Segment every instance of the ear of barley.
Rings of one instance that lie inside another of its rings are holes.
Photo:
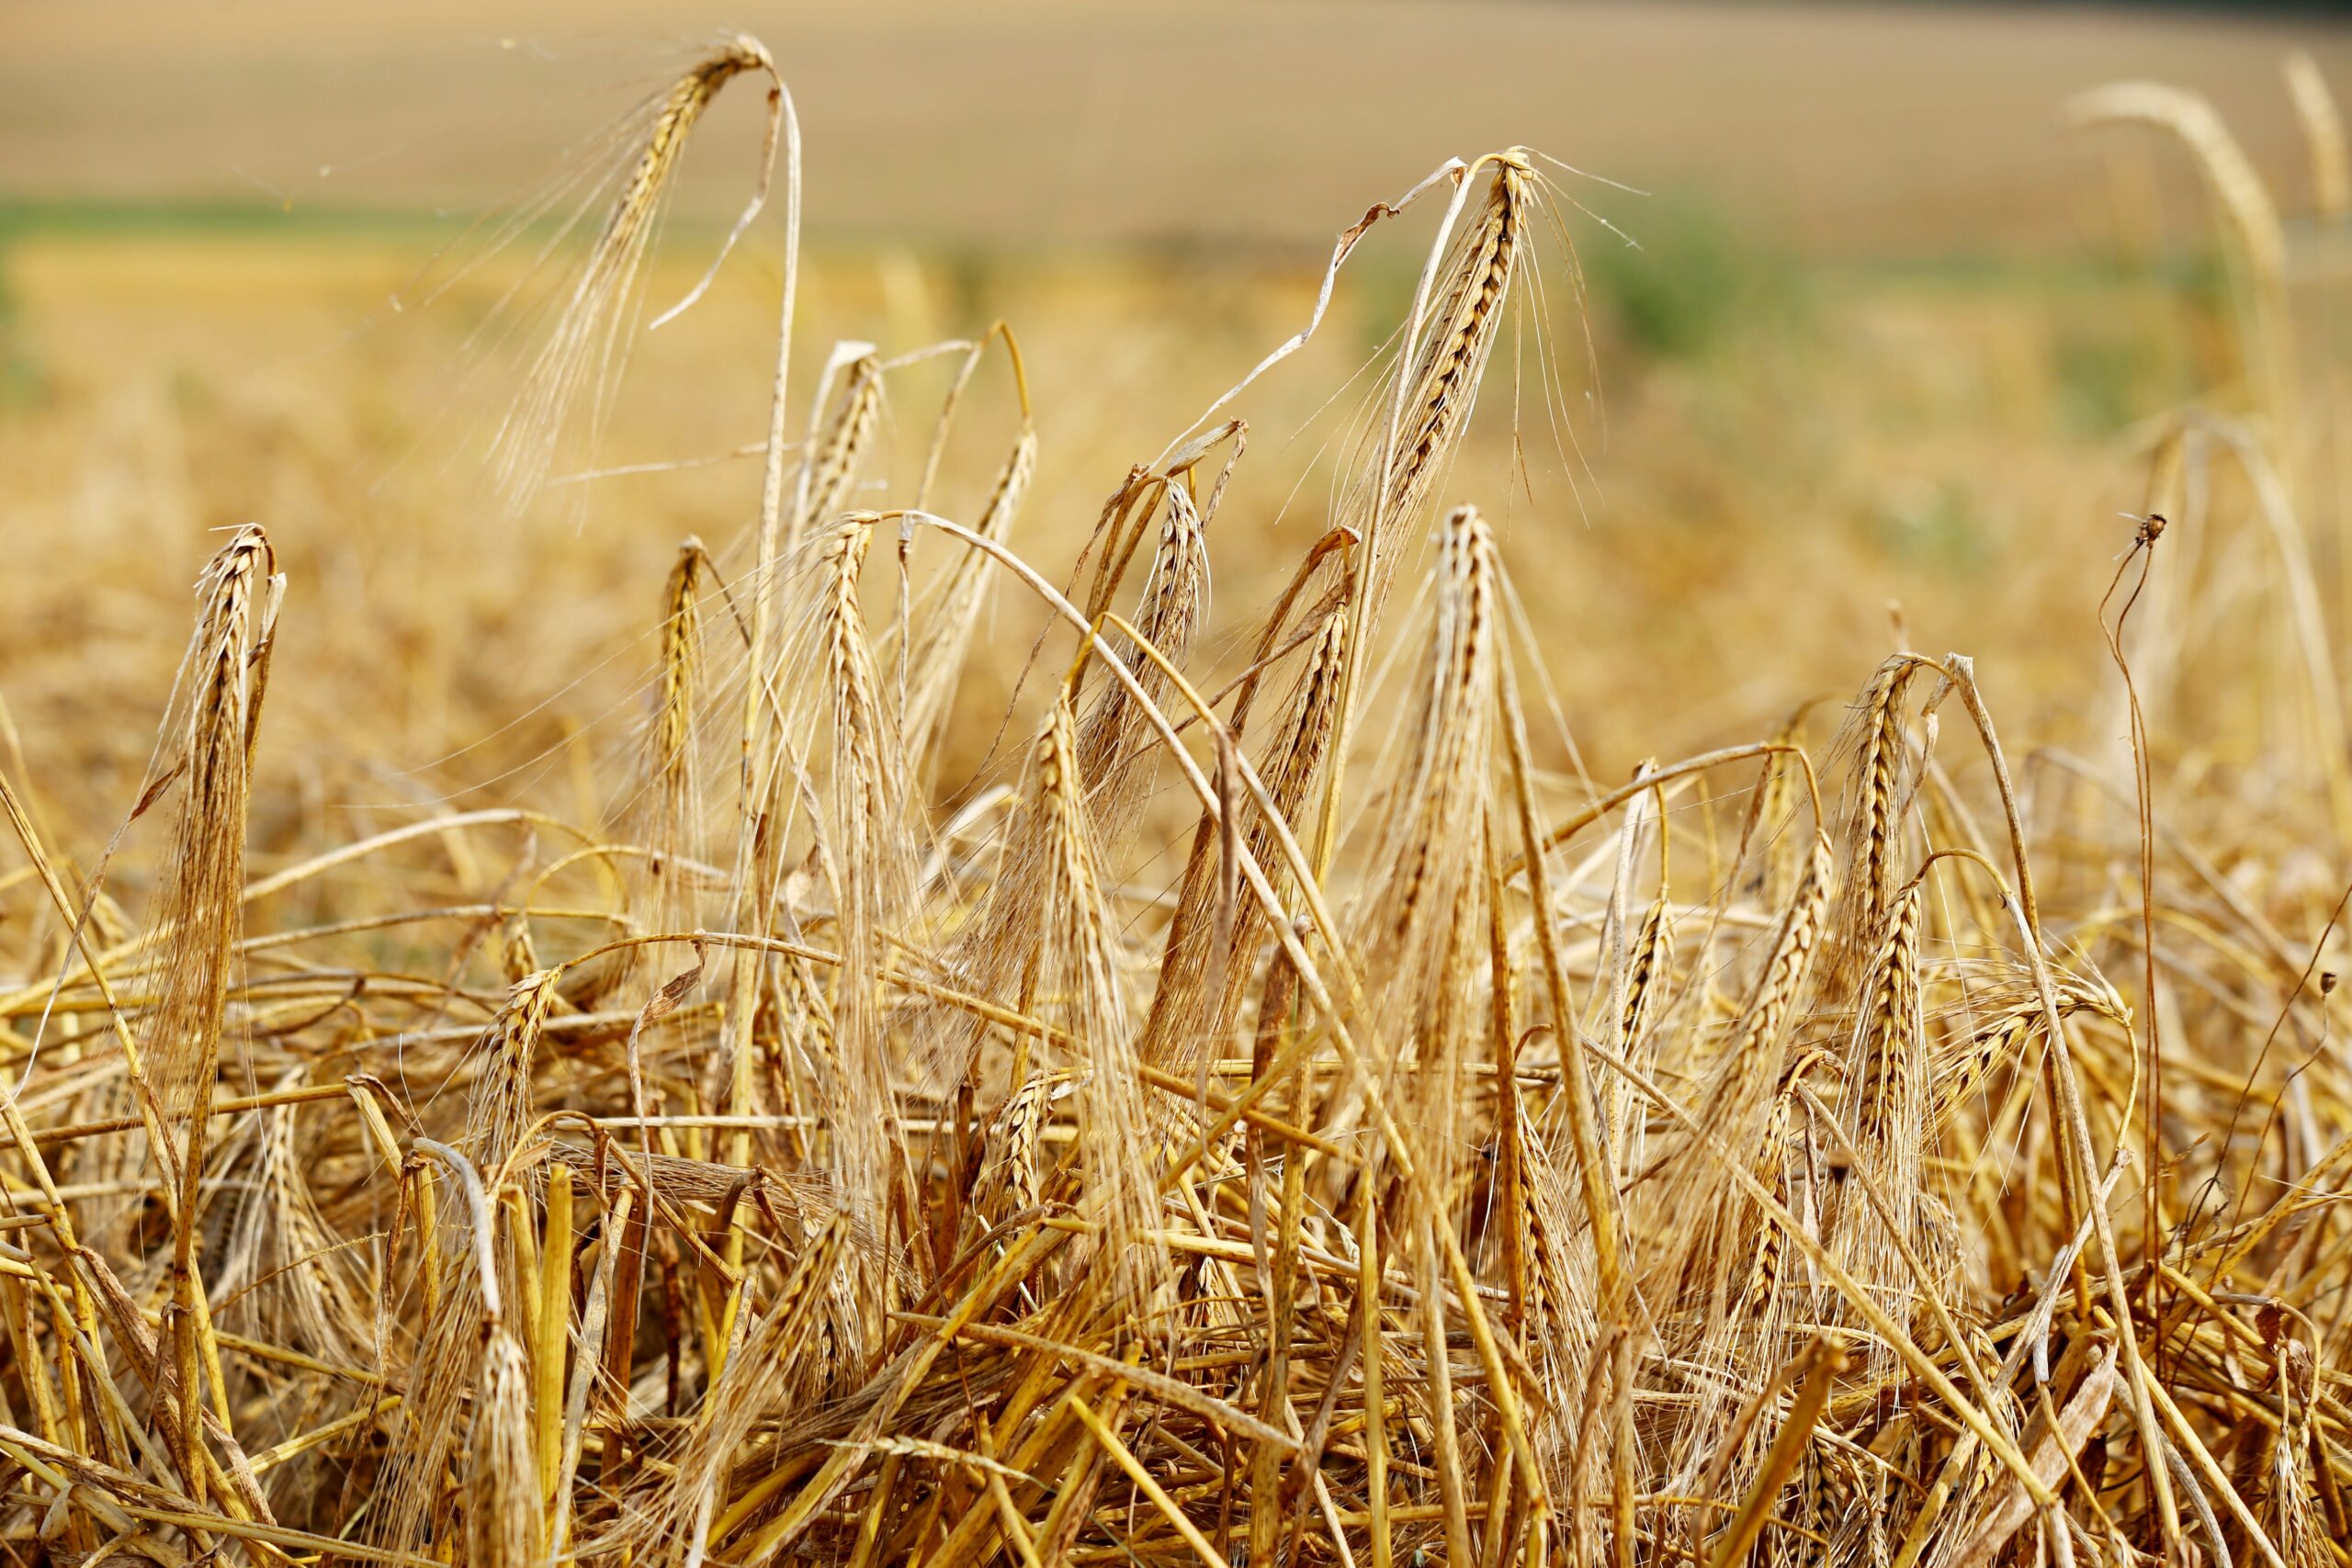
[[[529,1508],[529,1550],[514,1562],[532,1562],[540,1550],[527,1363],[507,1327],[493,1206],[474,1160],[466,1152],[419,1137],[412,1159],[414,1174],[447,1195],[420,1213],[420,1229],[432,1224],[428,1255],[442,1258],[437,1309],[422,1323],[410,1361],[411,1387],[397,1428],[406,1439],[391,1447],[369,1522],[379,1545],[410,1551],[443,1529],[484,1530],[483,1550],[503,1551],[525,1539],[515,1511]],[[510,1378],[508,1394],[516,1403],[511,1420],[496,1413],[486,1380],[493,1375]],[[475,1472],[478,1445],[483,1461],[502,1465],[494,1475]],[[453,1499],[447,1483],[453,1470],[465,1481]],[[497,1347],[503,1337],[514,1354],[511,1360]],[[476,1489],[481,1489],[483,1508],[473,1508]],[[499,1456],[519,1454],[520,1469]],[[471,1424],[461,1417],[471,1399]],[[501,1031],[493,1022],[485,1043]]]
[[[824,1386],[812,1376],[830,1301],[850,1254],[854,1223],[846,1214],[831,1213],[797,1244],[781,1284],[755,1315],[747,1309],[723,1370],[707,1393],[697,1419],[675,1454],[674,1469],[636,1491],[603,1536],[587,1543],[589,1553],[673,1554],[676,1562],[699,1562],[723,1546],[719,1537],[733,1501],[734,1479],[760,1427],[789,1413],[793,1401],[820,1397]]]
[[[675,846],[673,853],[694,848],[684,841],[685,829],[698,808],[695,761],[695,727],[703,693],[704,658],[701,598],[707,559],[699,539],[690,538],[684,543],[664,588],[660,634],[660,672],[652,760],[664,847]]]
[[[1254,899],[1241,899],[1227,954],[1216,953],[1215,922],[1221,852],[1218,836],[1204,814],[1180,887],[1177,911],[1171,919],[1140,1049],[1146,1061],[1184,1075],[1193,1071],[1202,1052],[1230,1037],[1243,1015],[1254,973],[1252,959],[1268,934],[1265,911]],[[1273,728],[1275,738],[1259,761],[1260,777],[1286,826],[1297,827],[1324,759],[1335,719],[1338,678],[1347,624],[1344,611],[1327,612]],[[1280,862],[1271,826],[1252,814],[1243,833],[1250,853],[1261,865],[1274,866]],[[1223,987],[1212,987],[1215,967],[1221,957],[1226,961]]]
[[[1849,905],[1846,925],[1855,942],[1875,944],[1886,919],[1897,875],[1906,743],[1904,731],[1903,700],[1916,666],[1909,658],[1898,654],[1883,664],[1862,696],[1855,721],[1858,730],[1845,837],[1850,869],[1845,889]]]
[[[658,633],[659,654],[651,715],[637,779],[639,795],[628,816],[634,840],[647,851],[627,874],[631,912],[650,931],[694,930],[703,925],[701,890],[685,863],[707,861],[700,726],[707,695],[703,597],[711,565],[700,539],[691,536],[683,542],[662,590]],[[632,985],[642,976],[647,949],[626,952],[610,982],[616,989]],[[510,980],[537,965],[535,961],[510,972]]]
[[[1455,1172],[1452,1071],[1460,1059],[1471,974],[1462,933],[1484,927],[1476,867],[1493,759],[1501,649],[1499,567],[1490,528],[1474,508],[1464,506],[1450,514],[1442,535],[1431,633],[1402,717],[1404,758],[1383,800],[1365,884],[1354,919],[1354,947],[1363,956],[1379,1023],[1382,1065],[1427,1141],[1431,1183],[1441,1192],[1452,1186]]]
[[[1359,924],[1359,946],[1367,952],[1391,952],[1408,958],[1408,968],[1394,972],[1404,986],[1434,964],[1440,948],[1451,939],[1452,886],[1459,873],[1457,858],[1443,852],[1465,829],[1465,809],[1482,798],[1490,738],[1487,715],[1498,673],[1497,571],[1491,532],[1475,510],[1464,506],[1449,517],[1442,537],[1434,621],[1401,728],[1409,747],[1388,795]]]
[[[501,969],[510,987],[542,969],[531,931],[528,917],[518,910],[508,915],[502,923],[499,937],[499,953]]]
[[[1485,201],[1476,220],[1456,240],[1442,271],[1433,309],[1423,323],[1419,343],[1407,343],[1380,446],[1368,471],[1343,504],[1343,518],[1357,542],[1329,568],[1333,588],[1343,587],[1352,617],[1343,660],[1335,754],[1340,759],[1325,786],[1318,859],[1328,862],[1339,824],[1340,793],[1356,704],[1357,671],[1374,642],[1403,540],[1417,529],[1431,488],[1454,456],[1495,343],[1524,244],[1524,231],[1534,193],[1532,164],[1523,150],[1514,149],[1480,161],[1492,168]]]
[[[1665,1179],[1654,1201],[1658,1216],[1676,1215],[1658,1247],[1657,1266],[1666,1289],[1703,1297],[1748,1255],[1749,1239],[1738,1235],[1738,1216],[1750,1211],[1750,1200],[1721,1175],[1721,1161],[1736,1160],[1751,1170],[1779,1166],[1772,1141],[1773,1106],[1782,1079],[1789,1026],[1804,1004],[1834,885],[1835,861],[1828,837],[1816,830],[1795,891],[1777,925],[1751,990],[1695,1094],[1702,1121],[1723,1147],[1719,1156],[1683,1145],[1667,1153]],[[1753,1245],[1779,1247],[1779,1241],[1756,1238]]]
[[[1827,836],[1817,831],[1789,905],[1780,923],[1761,975],[1734,1032],[1733,1057],[1747,1059],[1746,1071],[1761,1065],[1754,1059],[1758,1052],[1770,1052],[1778,1043],[1810,974],[1834,884],[1834,858]]]
[[[176,775],[181,797],[158,929],[169,933],[157,954],[156,998],[144,1032],[141,1066],[165,1117],[190,1116],[191,1157],[200,1159],[205,1115],[216,1073],[234,946],[242,925],[246,821],[262,671],[267,665],[267,612],[274,597],[275,555],[262,529],[247,525],[209,560],[198,582],[199,614],[164,739],[171,760],[158,776]]]
[[[1080,733],[1073,694],[1066,684],[1031,747],[1017,810],[1002,829],[994,878],[984,902],[959,934],[947,963],[976,992],[1036,1019],[1051,1032],[1044,1042],[1021,1032],[1012,1043],[1012,1071],[991,1131],[989,1156],[973,1196],[981,1213],[1012,1213],[1053,1196],[1055,1184],[1038,1178],[1035,1145],[1054,1103],[1066,1098],[1079,1137],[1077,1172],[1084,1211],[1105,1227],[1102,1277],[1120,1303],[1135,1303],[1165,1271],[1158,1245],[1142,1243],[1159,1202],[1154,1189],[1159,1122],[1147,1096],[1123,970],[1122,952],[1080,762]],[[985,1024],[975,1015],[957,1012],[939,1028],[970,1073],[981,1063]],[[1035,1073],[1031,1061],[1042,1052],[1057,1058],[1053,1071]]]
[[[1035,958],[1038,998],[1067,1032],[1081,1060],[1072,1096],[1082,1155],[1089,1209],[1104,1224],[1110,1277],[1136,1301],[1154,1280],[1158,1244],[1146,1242],[1158,1207],[1152,1152],[1158,1145],[1121,979],[1114,919],[1105,893],[1080,762],[1080,739],[1076,716],[1067,694],[1052,710],[1033,753],[1030,801],[1042,880]]]
[[[1915,1282],[1883,1217],[1858,1187],[1857,1176],[1876,1189],[1903,1238],[1913,1236],[1922,1187],[1924,1146],[1930,1132],[1921,943],[1923,885],[1916,879],[1894,899],[1883,941],[1861,989],[1847,1059],[1845,1100],[1839,1112],[1861,1168],[1837,1187],[1831,1246],[1856,1279],[1877,1292],[1899,1321],[1909,1321],[1916,1292]],[[1876,1374],[1893,1375],[1894,1361],[1874,1349],[1869,1359]]]
[[[2066,105],[2069,120],[2077,127],[2137,122],[2173,132],[2196,158],[2235,236],[2259,276],[2275,280],[2282,273],[2286,243],[2274,203],[2242,148],[2207,99],[2185,90],[2152,82],[2123,82],[2079,94]]]
[[[2267,412],[2283,427],[2277,435],[2278,448],[2290,453],[2300,448],[2296,348],[2284,295],[2287,252],[2284,230],[2272,197],[2234,137],[2206,98],[2176,87],[2150,82],[2124,82],[2080,94],[2066,105],[2070,121],[2078,127],[2135,122],[2165,130],[2177,137],[2196,159],[2222,218],[2222,226],[2245,257],[2251,299],[2244,352],[2249,376]]]
[[[809,441],[801,483],[804,488],[796,506],[796,520],[786,534],[787,549],[809,527],[830,520],[848,501],[857,481],[865,457],[880,420],[883,405],[882,373],[878,358],[869,348],[853,359],[820,430]]]
[[[932,758],[952,708],[986,599],[991,565],[979,551],[959,550],[923,610],[909,660],[911,673],[902,725],[910,756]],[[974,530],[994,543],[1005,543],[1036,468],[1037,443],[1034,429],[1025,424],[1003,464]]]
[[[511,506],[519,508],[547,481],[557,449],[576,423],[590,444],[600,435],[609,406],[610,380],[625,353],[646,251],[691,132],[718,92],[732,79],[747,73],[764,73],[775,85],[771,104],[780,103],[782,83],[763,45],[740,34],[706,52],[662,94],[637,111],[641,128],[630,141],[633,152],[602,229],[525,376],[522,391],[498,427],[492,445],[492,473],[497,488]],[[776,135],[772,113],[770,149]]]
[[[1966,1105],[2002,1065],[2017,1060],[2033,1036],[2045,1027],[2046,1011],[2037,991],[2014,997],[1983,1010],[1955,1044],[1939,1055],[1934,1066],[1931,1100],[1935,1122],[1941,1125]],[[2084,982],[2066,980],[2059,984],[2055,995],[2061,1020],[2086,1011],[2129,1028],[2130,1009],[2104,981]]]
[[[1673,925],[1668,900],[1663,894],[1653,901],[1644,918],[1629,953],[1625,998],[1619,1023],[1620,1037],[1630,1049],[1645,1038],[1658,1009],[1673,954]]]
[[[1907,1145],[1916,1134],[1917,1100],[1922,1086],[1924,1028],[1921,1013],[1921,884],[1915,882],[1896,900],[1862,1000],[1847,1075],[1855,1141],[1863,1146],[1900,1139]]]
[[[2339,108],[2315,61],[2307,51],[2296,50],[2288,55],[2284,68],[2290,98],[2304,141],[2311,175],[2314,215],[2325,222],[2340,222],[2352,213],[2352,152],[2348,152],[2346,132]]]
[[[535,1568],[545,1550],[537,1458],[530,1416],[530,1373],[525,1352],[512,1330],[502,1325],[491,1330],[481,1353],[481,1370],[476,1382],[464,1474],[465,1539],[468,1562],[480,1568]]]
[[[141,1044],[122,1039],[149,1135],[178,1144],[153,1151],[163,1162],[173,1235],[169,1285],[178,1325],[174,1339],[181,1396],[177,1437],[182,1451],[192,1456],[204,1446],[199,1362],[218,1360],[198,1256],[206,1150],[232,973],[243,912],[243,867],[251,774],[276,616],[284,586],[266,534],[248,524],[212,558],[199,581],[198,624],[178,678],[164,736],[177,756],[151,771],[155,780],[132,814],[144,809],[163,784],[184,774],[161,921],[154,1001]],[[185,1131],[175,1134],[161,1123],[185,1114]]]
[[[1800,761],[1789,752],[1776,751],[1767,756],[1759,770],[1749,809],[1743,822],[1736,861],[1752,865],[1741,887],[1743,896],[1777,909],[1786,903],[1801,866],[1804,841],[1790,829]],[[1805,710],[1801,708],[1787,719],[1774,737],[1775,746],[1794,747],[1800,742]]]
[[[1748,1265],[1739,1292],[1736,1316],[1743,1322],[1762,1323],[1771,1315],[1779,1303],[1786,1243],[1779,1226],[1758,1215]],[[1768,1124],[1761,1171],[1776,1200],[1787,1206],[1791,1197],[1788,1172],[1788,1144],[1792,1134],[1794,1094],[1791,1092],[1777,1096]]]
[[[1590,1375],[1599,1326],[1593,1305],[1596,1294],[1590,1246],[1577,1239],[1581,1224],[1581,1203],[1573,1179],[1550,1138],[1531,1135],[1523,1141],[1522,1189],[1528,1241],[1528,1343],[1551,1388],[1579,1388]],[[1549,1401],[1532,1435],[1555,1465],[1563,1458],[1575,1434],[1586,1425],[1586,1414],[1567,1408],[1564,1401]]]
[[[1041,1152],[1043,1136],[1056,1094],[1068,1088],[1071,1076],[1067,1071],[1042,1071],[1032,1074],[1010,1091],[989,1126],[987,1156],[977,1176],[973,1196],[973,1209],[986,1223],[1001,1223],[1021,1213],[1035,1209],[1043,1201]]]
[[[372,1327],[365,1275],[323,1212],[311,1185],[309,1160],[329,1143],[323,1132],[299,1122],[291,1105],[263,1112],[253,1194],[237,1210],[223,1258],[207,1285],[224,1304],[219,1316],[230,1329],[253,1338],[331,1359],[353,1362],[368,1354]],[[290,1072],[278,1087],[294,1089],[300,1075]]]
[[[1257,761],[1260,777],[1283,828],[1300,829],[1318,778],[1332,761],[1330,746],[1337,730],[1340,676],[1343,669],[1348,621],[1344,610],[1334,608],[1324,615],[1276,721],[1272,740]],[[1228,1038],[1242,1016],[1252,970],[1249,959],[1269,931],[1264,910],[1254,900],[1243,899],[1224,987],[1211,1023],[1212,1038]],[[1274,823],[1253,815],[1244,835],[1249,853],[1261,866],[1278,867],[1283,864]],[[1277,886],[1287,898],[1295,889],[1286,869],[1278,873]],[[1171,928],[1171,948],[1178,937]]]
[[[1671,981],[1674,948],[1674,925],[1668,894],[1663,886],[1640,924],[1627,955],[1623,1007],[1619,1020],[1620,1051],[1637,1066],[1648,1067],[1657,1055],[1653,1028]],[[1622,1179],[1638,1174],[1645,1165],[1646,1111],[1626,1084],[1616,1082],[1611,1089],[1611,1141]]]
[[[527,974],[513,984],[504,1005],[473,1046],[476,1077],[467,1102],[467,1152],[478,1166],[490,1169],[503,1164],[534,1118],[534,1057],[556,998],[560,971],[550,968]]]
[[[1387,495],[1384,519],[1391,532],[1408,528],[1436,476],[1443,470],[1456,446],[1496,340],[1523,244],[1525,227],[1532,198],[1532,168],[1517,150],[1495,156],[1484,210],[1461,242],[1449,266],[1442,302],[1434,313],[1408,380],[1407,422],[1384,479]]]
[[[376,1525],[380,1544],[400,1547],[421,1539],[441,1494],[441,1470],[458,1460],[458,1410],[469,1387],[475,1394],[480,1420],[484,1394],[476,1379],[491,1369],[484,1336],[499,1336],[497,1306],[477,1281],[496,1275],[498,1264],[477,1257],[478,1233],[462,1223],[468,1206],[458,1203],[449,1236],[432,1238],[445,1258],[449,1287],[423,1327],[413,1358],[413,1390],[401,1414],[401,1427],[413,1435],[390,1465]],[[468,1051],[475,1078],[467,1099],[463,1157],[474,1168],[494,1171],[503,1166],[534,1118],[536,1055],[556,994],[561,972],[549,968],[527,975],[511,987],[505,1004]],[[526,1453],[537,1452],[528,1416],[528,1369],[523,1375],[522,1445]],[[519,1488],[532,1493],[536,1522],[535,1482],[517,1481]]]
[[[874,1224],[885,1212],[895,1163],[894,1062],[881,992],[885,931],[911,898],[915,870],[907,812],[907,776],[899,731],[887,702],[859,601],[860,580],[876,524],[871,513],[852,513],[824,525],[808,540],[810,604],[800,651],[791,664],[796,720],[804,729],[799,754],[826,761],[816,825],[835,887],[834,928],[842,963],[833,990],[831,1023],[834,1059],[825,1078],[831,1160],[854,1215]],[[949,1070],[945,1062],[923,1059],[905,1066],[926,1077]]]
[[[1153,776],[1158,738],[1142,706],[1123,683],[1108,682],[1088,712],[1078,734],[1078,757],[1094,820],[1104,828],[1104,849],[1115,857],[1139,825],[1140,805]],[[1208,612],[1209,581],[1205,523],[1182,479],[1168,483],[1159,513],[1161,525],[1134,617],[1136,630],[1171,664],[1182,666]],[[1169,686],[1155,660],[1144,660],[1137,672],[1138,683],[1154,705],[1159,704]]]
[[[2324,1508],[2306,1472],[2307,1463],[2317,1469],[2332,1462],[2313,1439],[2313,1411],[2318,1396],[2315,1358],[2308,1346],[2293,1336],[2278,1337],[2275,1350],[2275,1382],[2282,1413],[2276,1436],[2268,1445],[2271,1532],[2282,1558],[2292,1568],[2321,1568],[2330,1561],[2328,1529]]]

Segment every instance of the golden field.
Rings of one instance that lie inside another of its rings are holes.
[[[0,1549],[20,1562],[1143,1562],[2274,1563],[2346,1562],[2352,1072],[2336,1017],[2352,803],[2344,628],[2352,614],[2352,194],[2324,89],[2352,90],[2352,35],[2335,26],[2125,11],[1684,5],[797,10],[739,18],[756,37],[652,35],[638,9],[434,5],[335,20],[274,5],[12,14],[0,30],[0,547],[12,565],[0,710]],[[789,84],[803,158],[688,310],[758,172],[768,84]],[[1349,253],[1317,318],[1331,237],[1461,157]]]
[[[1213,7],[1114,23],[1041,5],[979,25],[901,5],[795,19],[796,89],[810,145],[812,364],[832,337],[906,348],[1006,320],[1033,345],[1049,527],[1079,526],[1120,475],[1305,320],[1329,236],[1445,155],[1522,141],[1655,197],[1571,179],[1569,242],[1599,266],[1598,344],[1587,348],[1564,247],[1553,243],[1548,324],[1526,333],[1520,386],[1492,400],[1467,468],[1533,515],[1544,564],[1521,585],[1561,627],[1557,676],[1668,722],[1666,733],[1584,736],[1611,774],[1649,750],[1703,742],[1840,682],[1850,636],[1881,637],[1889,600],[1904,605],[1918,644],[1976,646],[1989,661],[2051,653],[2031,690],[2097,652],[2096,626],[2040,596],[2110,555],[2113,514],[2142,503],[2132,424],[2238,377],[2191,165],[2147,140],[2063,132],[2064,94],[2114,75],[2182,80],[2212,96],[2292,205],[2308,178],[2278,66],[2287,47],[2336,48],[2330,34],[2280,25],[1860,11],[1826,21],[1801,7],[1464,6],[1436,28],[1412,7],[1372,7],[1349,29],[1306,6],[1241,29]],[[62,15],[13,17],[6,98],[28,132],[0,143],[0,184],[16,200],[6,256],[14,534],[74,526],[88,551],[173,542],[168,572],[96,575],[130,592],[188,578],[210,528],[253,518],[338,539],[404,538],[418,576],[365,557],[388,627],[427,610],[425,517],[578,589],[562,636],[502,653],[567,676],[640,615],[605,590],[647,578],[684,534],[730,535],[752,465],[594,486],[507,528],[465,468],[516,390],[514,367],[475,334],[522,268],[468,232],[531,197],[579,143],[691,45],[642,32],[632,12],[563,15],[408,8],[333,28],[247,5],[205,20],[164,6],[118,18],[142,47],[111,55]],[[700,459],[751,441],[765,367],[742,340],[766,331],[777,257],[762,232],[695,313],[637,348],[599,464]],[[1331,327],[1260,395],[1258,457],[1276,470],[1231,548],[1285,555],[1313,533],[1316,464],[1361,399],[1327,405],[1408,299],[1413,246],[1377,231],[1340,287]],[[740,198],[757,114],[722,98],[677,199],[692,235],[656,254],[670,295],[693,285]],[[1190,135],[1112,88],[1084,138],[1055,114],[1010,114],[1046,81],[1116,79],[1121,60],[1216,85]],[[1360,85],[1427,49],[1433,73],[1487,51],[1555,60],[1558,78],[1527,71],[1467,104],[1428,93],[1405,118],[1354,108]],[[239,455],[291,440],[324,490],[288,508]],[[888,58],[899,107],[866,116],[857,88]],[[481,738],[463,721],[401,738],[435,756]],[[90,488],[124,489],[141,521],[91,502]],[[446,299],[401,317],[388,306],[455,282]],[[911,429],[891,443],[893,463],[920,460]]]

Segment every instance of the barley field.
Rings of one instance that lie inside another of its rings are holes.
[[[1849,1568],[2352,1563],[2352,1055],[2334,1022],[2352,907],[2352,30],[2322,17],[1962,6],[1511,5],[764,7],[701,31],[605,0],[358,11],[123,4],[0,19],[0,1545],[12,1562],[551,1564],[1819,1564]]]

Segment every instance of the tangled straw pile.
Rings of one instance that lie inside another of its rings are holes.
[[[1544,770],[1496,528],[1472,506],[1435,509],[1505,318],[1532,295],[1549,180],[1521,151],[1445,166],[1416,191],[1451,200],[1334,514],[1228,669],[1203,654],[1216,523],[1244,452],[1239,389],[1117,486],[1064,589],[1014,548],[1037,449],[1012,334],[968,344],[918,493],[889,510],[849,510],[900,361],[850,344],[831,359],[795,449],[779,363],[760,522],[733,570],[690,541],[661,594],[660,664],[624,839],[515,808],[431,817],[247,880],[245,810],[276,787],[263,710],[278,618],[314,613],[258,527],[238,532],[206,571],[182,681],[132,817],[175,820],[164,897],[141,922],[45,832],[5,773],[0,799],[24,862],[5,933],[0,1536],[14,1560],[652,1563],[1810,1562],[1931,1567],[2173,1559],[2311,1568],[2346,1561],[2352,1066],[2330,1034],[2325,907],[2219,868],[2149,805],[2150,758],[2115,791],[2089,763],[2019,767],[1965,657],[1860,659],[1849,714],[1590,787]],[[651,104],[622,196],[541,370],[601,375],[677,144],[731,76],[774,77],[765,51],[737,39]],[[940,777],[939,740],[991,602],[1046,611],[1015,776],[994,791]],[[1023,426],[967,524],[929,509],[949,413],[1000,341],[1021,389]],[[485,898],[366,904],[340,874],[364,861],[397,875],[430,849],[513,863]],[[1190,849],[1168,877],[1138,881],[1146,824],[1175,801]],[[1382,613],[1434,525],[1426,608],[1397,631]],[[2155,519],[2122,562],[2112,623],[2163,565]],[[513,428],[549,435],[578,389],[537,384]],[[2327,842],[2325,781],[2290,781]],[[771,141],[798,147],[780,83]]]

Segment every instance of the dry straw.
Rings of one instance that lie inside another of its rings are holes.
[[[1650,764],[1605,792],[1562,768],[1562,737],[1530,726],[1505,558],[1543,565],[1543,526],[1481,514],[1477,391],[1538,257],[1538,161],[1521,150],[1455,163],[1340,233],[1334,274],[1372,222],[1447,197],[1389,374],[1283,591],[1237,626],[1208,593],[1211,560],[1257,508],[1233,402],[1319,320],[1117,486],[1068,595],[1013,544],[1040,459],[1020,354],[1001,329],[937,352],[963,356],[910,499],[871,502],[908,355],[839,347],[786,450],[795,251],[746,565],[690,542],[670,570],[621,834],[525,807],[435,811],[246,873],[247,822],[281,824],[300,768],[255,744],[281,596],[268,540],[240,529],[204,571],[190,650],[133,817],[174,815],[152,891],[108,903],[9,776],[0,799],[40,921],[0,923],[19,1091],[0,1100],[0,1531],[24,1562],[684,1564],[1778,1563],[1904,1568],[2195,1561],[2327,1568],[2352,1532],[2348,1079],[2332,1018],[2334,935],[2257,837],[2197,841],[2253,808],[2185,768],[2143,817],[2048,753],[2014,773],[1969,660],[1857,651],[1852,720],[1817,756],[1804,709],[1758,740]],[[613,323],[684,140],[721,85],[773,67],[741,39],[718,45],[630,124],[633,163],[514,436],[608,393]],[[2171,126],[2195,145],[2256,270],[2277,260],[2277,221],[2210,111],[2177,93],[2126,86],[2079,108]],[[1002,336],[1019,423],[955,521],[942,452],[964,388]],[[2260,807],[2306,862],[2335,852],[2329,777],[2288,774]],[[983,705],[968,672],[1015,666],[1043,617],[1061,680]],[[2312,711],[2339,704],[2325,626],[2299,608],[2294,667]],[[1388,592],[1433,534],[1425,611],[1385,629]],[[1019,761],[970,776],[970,737],[1028,736]],[[797,136],[779,82],[774,120],[797,214]]]

